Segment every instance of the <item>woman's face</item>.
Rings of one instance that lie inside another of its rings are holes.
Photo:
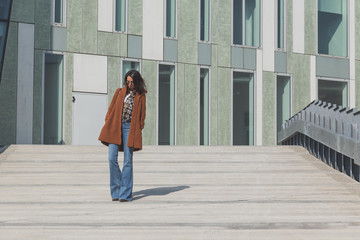
[[[129,90],[134,90],[135,86],[134,87],[134,82],[132,78],[133,77],[127,76],[126,83]]]

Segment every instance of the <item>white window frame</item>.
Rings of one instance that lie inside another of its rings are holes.
[[[66,27],[66,18],[67,0],[62,0],[63,8],[62,10],[63,14],[63,21],[64,22],[60,23],[55,22],[55,0],[52,0],[51,9],[51,25],[53,26]]]
[[[178,1],[180,0],[176,0],[175,13],[175,36],[173,37],[166,36],[166,26],[167,28],[166,13],[167,5],[166,0],[164,0],[164,6],[163,4],[164,8],[164,15],[163,13],[164,17],[164,22],[163,26],[164,36],[162,37],[169,39],[175,39],[175,40],[177,39],[178,27]]]
[[[142,66],[141,61],[140,59],[126,58],[121,58],[121,63],[119,64],[121,64],[120,68],[121,66],[120,77],[120,87],[122,87],[123,80],[122,77],[124,74],[123,64],[124,60],[126,62],[138,62],[139,64],[139,71],[141,74],[142,70]]]
[[[231,146],[234,146],[233,141],[233,110],[234,112],[233,103],[233,85],[234,81],[233,76],[234,72],[245,73],[252,73],[253,75],[253,98],[254,96],[253,105],[254,109],[253,110],[253,144],[247,146],[256,146],[257,140],[257,127],[256,123],[257,115],[257,103],[258,105],[257,98],[257,93],[256,88],[257,90],[256,79],[256,71],[252,70],[247,70],[235,68],[231,68],[231,87],[230,91],[231,95],[231,127],[230,125],[231,133],[230,135],[231,139]]]
[[[290,116],[294,115],[293,114],[293,79],[292,74],[278,73],[276,73],[275,76],[275,112],[275,136],[276,142],[278,138],[277,135],[277,111],[278,107],[277,102],[277,84],[278,76],[283,77],[289,77],[290,85]]]
[[[319,89],[318,91],[319,80],[329,81],[338,82],[342,82],[347,84],[347,105],[350,106],[350,79],[339,78],[323,77],[316,77],[316,95],[318,100],[319,98],[318,93]],[[345,107],[347,106],[342,106]]]
[[[159,145],[158,141],[159,137],[159,132],[158,134],[159,128],[159,69],[160,65],[167,65],[174,66],[175,76],[174,82],[175,88],[175,94],[174,99],[175,97],[174,104],[174,110],[175,114],[174,119],[174,145],[175,147],[177,144],[177,63],[168,62],[158,61],[157,64],[157,78],[156,76],[157,81],[156,85],[157,89],[156,88],[157,93],[156,100],[156,143],[157,147]]]
[[[211,35],[212,37],[212,26],[211,28],[212,24],[211,25],[212,17],[212,4],[211,0],[209,0],[209,39],[208,41],[202,40],[201,39],[201,1],[199,1],[199,31],[198,29],[199,35],[199,42],[208,43],[210,43],[212,40]]]
[[[277,51],[281,51],[286,52],[287,46],[287,40],[286,42],[287,36],[287,2],[286,0],[282,0],[284,1],[284,40],[283,38],[284,43],[284,47],[282,48],[278,48],[278,12],[278,1],[276,1],[275,6],[276,6],[275,11],[276,15],[275,13],[275,40],[276,38],[275,44],[275,48]]]
[[[331,55],[323,54],[319,53],[318,44],[318,37],[319,39],[318,32],[318,27],[319,29],[318,22],[318,8],[319,10],[318,3],[320,1],[316,0],[316,30],[316,37],[315,35],[316,41],[316,55],[319,56],[323,56],[337,58],[346,59],[350,59],[350,30],[351,32],[350,25],[350,1],[352,0],[346,0],[347,2],[347,55],[346,57],[340,56]]]
[[[113,32],[120,33],[127,33],[128,31],[128,8],[129,10],[128,5],[128,0],[124,0],[126,1],[125,5],[126,3],[126,8],[125,15],[126,13],[125,20],[125,29],[124,31],[120,31],[116,30],[116,0],[113,0]]]
[[[41,91],[42,96],[42,100],[41,105],[42,103],[41,110],[41,144],[44,144],[44,120],[45,108],[44,110],[45,104],[44,105],[45,95],[45,55],[47,54],[60,55],[63,57],[63,80],[62,78],[63,84],[62,83],[63,88],[63,95],[62,104],[63,104],[62,115],[63,119],[62,120],[62,139],[65,143],[65,137],[66,113],[66,103],[67,95],[66,88],[67,90],[66,75],[66,54],[63,53],[65,52],[53,51],[48,51],[44,50],[42,53],[42,93]],[[72,97],[72,89],[70,93]]]
[[[262,20],[263,12],[263,0],[260,0],[260,5],[259,28],[259,46],[251,46],[245,45],[245,23],[244,19],[245,13],[245,3],[242,11],[242,17],[243,15],[242,24],[242,44],[235,44],[233,40],[234,32],[234,19],[233,21],[234,15],[234,0],[231,0],[231,46],[239,46],[249,48],[257,49],[261,49],[263,44],[262,45],[262,41],[263,37],[262,38],[263,28]],[[245,0],[242,1],[245,2]]]
[[[200,132],[200,123],[201,125],[200,118],[200,97],[200,93],[201,87],[200,89],[201,84],[200,80],[201,74],[201,69],[206,69],[210,72],[208,72],[208,76],[209,94],[208,92],[209,100],[208,119],[209,120],[208,127],[208,146],[212,145],[211,144],[211,67],[209,66],[199,65],[198,72],[199,73],[198,78],[199,79],[198,86],[199,91],[198,104],[199,102],[198,109],[198,124],[199,128],[198,135],[198,145],[200,145],[200,137],[201,139]]]

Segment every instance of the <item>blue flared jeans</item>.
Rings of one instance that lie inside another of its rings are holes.
[[[122,130],[121,128],[122,136],[122,142],[124,149],[124,155],[123,168],[121,172],[118,162],[118,157],[119,145],[113,144],[109,144],[109,151],[108,156],[110,172],[110,187],[111,195],[112,199],[118,198],[119,199],[124,199],[128,201],[132,201],[133,179],[133,148],[127,147],[127,143],[130,127],[130,123],[122,123]]]

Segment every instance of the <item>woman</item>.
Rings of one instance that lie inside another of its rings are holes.
[[[132,200],[133,178],[133,151],[138,151],[142,149],[142,130],[144,127],[144,123],[146,111],[146,86],[143,79],[138,71],[131,70],[125,74],[125,87],[117,89],[114,95],[105,118],[105,124],[102,129],[99,138],[101,142],[109,147],[108,155],[110,172],[110,186],[112,201],[117,201],[124,202]],[[120,170],[117,159],[119,151],[123,151],[124,155],[123,170]]]

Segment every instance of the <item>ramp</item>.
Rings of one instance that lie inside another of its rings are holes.
[[[218,147],[146,146],[144,150],[134,154],[134,201],[128,203],[112,202],[109,193],[109,181],[107,157],[107,148],[103,146],[69,146],[13,145],[0,155],[0,239],[130,239],[278,239],[323,239],[329,240],[360,239],[360,186],[358,182],[330,167],[312,156],[303,147],[291,146],[261,147]]]

